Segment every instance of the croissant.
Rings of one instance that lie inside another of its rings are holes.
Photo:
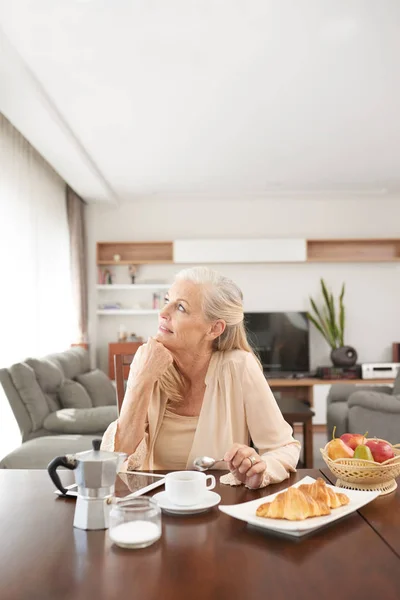
[[[291,487],[284,492],[278,495],[272,502],[264,503],[257,508],[256,515],[262,517],[278,519],[285,519],[293,521],[303,520],[309,517],[320,516],[330,514],[330,509],[328,505],[322,501],[314,499],[312,496],[295,487]]]
[[[347,495],[340,493],[336,493],[332,488],[328,487],[322,478],[318,478],[313,484],[302,484],[297,488],[308,494],[317,501],[321,501],[328,505],[329,508],[337,508],[343,505],[347,505],[350,501]]]

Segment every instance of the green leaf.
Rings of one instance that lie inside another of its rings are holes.
[[[336,341],[332,333],[332,331],[326,319],[324,319],[322,323],[323,327],[326,329],[327,333],[327,338],[332,348],[336,348],[337,346]]]
[[[310,299],[311,306],[316,316],[314,316],[307,312],[307,316],[331,347],[336,348],[344,345],[345,310],[343,301],[345,290],[345,284],[343,283],[339,299],[338,315],[336,311],[334,295],[328,291],[328,287],[322,277],[320,280],[324,303],[322,307],[318,308],[311,296]]]
[[[330,339],[329,339],[319,323],[316,320],[309,312],[307,312],[307,316],[308,318],[322,335],[329,345],[334,348],[334,346],[332,346]]]
[[[330,296],[330,300],[332,319],[332,330],[335,341],[338,342],[340,339],[340,334],[338,326],[336,322],[336,315],[334,301],[333,295],[331,292]]]
[[[343,301],[345,290],[345,285],[343,282],[341,293],[339,299],[339,335],[340,345],[343,346],[344,344],[344,340],[345,318],[345,310]]]
[[[319,320],[319,323],[320,327],[323,331],[323,335],[330,345],[332,344],[332,338],[330,330],[327,324],[326,319],[322,316],[313,299],[310,296],[310,301],[313,308]]]
[[[323,296],[325,301],[328,312],[328,320],[331,330],[332,335],[334,336],[334,323],[335,321],[334,314],[330,301],[330,296],[323,278],[321,278],[321,284]]]

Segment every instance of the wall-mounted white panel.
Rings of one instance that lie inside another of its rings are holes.
[[[276,262],[306,262],[306,241],[302,239],[212,239],[208,240],[174,240],[174,263],[253,263]]]

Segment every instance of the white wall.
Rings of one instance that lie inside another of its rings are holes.
[[[96,284],[95,245],[97,241],[170,240],[181,238],[210,238],[303,237],[307,238],[400,237],[400,199],[367,198],[327,199],[307,199],[207,200],[186,200],[145,201],[123,205],[119,208],[89,207],[88,212],[88,226],[90,261],[89,267],[91,291]],[[400,263],[317,263],[313,264],[234,264],[212,265],[216,269],[233,278],[243,289],[245,310],[305,310],[309,308],[308,296],[318,297],[320,276],[324,278],[337,296],[342,282],[346,283],[345,303],[347,314],[347,326],[345,342],[357,348],[360,362],[391,360],[391,343],[400,339]],[[119,325],[123,323],[131,330],[144,336],[155,332],[157,317],[95,317],[96,297],[93,292],[90,299],[91,339],[98,347],[97,358],[100,367],[107,371],[107,343],[116,340]],[[169,281],[180,265],[145,265],[139,269],[138,278]],[[328,346],[317,332],[311,328],[311,367],[330,363]],[[107,299],[123,301],[129,299],[121,293],[107,292]],[[126,274],[123,266],[114,269],[120,281]]]

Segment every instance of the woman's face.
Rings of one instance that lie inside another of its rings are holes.
[[[159,328],[156,337],[162,344],[172,352],[184,350],[197,354],[211,349],[214,337],[212,333],[213,325],[205,319],[202,309],[202,286],[189,281],[177,281],[171,287],[165,298],[165,304],[159,314]]]

